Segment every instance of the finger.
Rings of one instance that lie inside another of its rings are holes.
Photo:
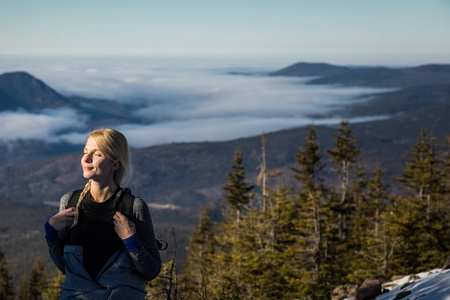
[[[117,211],[115,215],[116,215],[120,218],[126,217],[119,211]]]

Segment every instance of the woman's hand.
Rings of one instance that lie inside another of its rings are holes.
[[[54,216],[49,220],[49,224],[56,230],[59,231],[64,229],[72,225],[74,221],[75,213],[75,208],[71,207],[60,212]]]
[[[117,211],[113,218],[114,218],[113,225],[114,223],[114,228],[118,236],[123,240],[128,238],[134,234],[136,233],[135,227],[134,223],[130,221],[122,214],[118,211]]]

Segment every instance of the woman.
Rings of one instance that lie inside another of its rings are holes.
[[[57,267],[67,275],[62,288],[62,299],[144,299],[146,283],[158,276],[161,266],[161,260],[155,239],[151,217],[148,207],[144,201],[138,197],[134,198],[131,221],[118,210],[118,203],[125,200],[122,194],[126,193],[120,186],[123,179],[129,176],[130,164],[128,144],[126,138],[118,131],[111,129],[94,130],[89,134],[81,161],[83,175],[88,181],[78,198],[76,207],[66,208],[69,201],[76,192],[69,192],[61,198],[59,212],[46,223],[46,237],[50,255]]]

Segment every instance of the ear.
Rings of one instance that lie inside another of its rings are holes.
[[[115,160],[117,161],[113,161],[112,171],[113,169],[113,171],[117,171],[119,168],[120,170],[121,164],[119,160]]]

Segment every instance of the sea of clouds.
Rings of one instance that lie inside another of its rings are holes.
[[[126,135],[132,147],[141,147],[176,142],[221,141],[257,135],[263,133],[313,124],[337,124],[342,120],[340,115],[330,113],[359,101],[366,101],[356,96],[387,91],[382,89],[356,88],[306,85],[307,78],[271,77],[266,75],[298,61],[289,61],[285,58],[219,57],[184,57],[180,56],[126,57],[13,57],[0,57],[0,73],[19,71],[25,71],[41,80],[64,96],[80,96],[121,102],[127,104],[138,103],[140,107],[131,113],[145,121],[112,126]],[[37,139],[53,142],[64,141],[83,144],[90,129],[86,124],[87,118],[75,110],[64,108],[29,112],[25,110],[0,112],[0,123],[9,125],[0,127],[0,141],[11,141],[19,139]],[[382,115],[369,118],[351,118],[352,123],[382,118]]]

